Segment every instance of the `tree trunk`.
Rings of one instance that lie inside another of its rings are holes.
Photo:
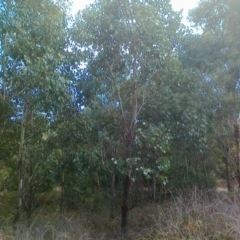
[[[60,215],[63,215],[64,201],[64,185],[65,181],[64,176],[64,169],[62,169],[61,178],[61,198],[60,211]]]
[[[32,215],[33,208],[34,196],[34,191],[33,186],[31,182],[32,182],[33,174],[33,168],[31,160],[30,163],[28,175],[28,187],[29,185],[28,190],[27,196],[28,195],[26,206],[26,208],[27,218],[30,219]]]
[[[156,201],[156,190],[157,192],[156,185],[156,176],[154,176],[153,179],[153,200]]]
[[[17,211],[14,219],[14,223],[15,223],[19,220],[20,216],[20,213],[22,205],[23,186],[23,182],[24,172],[23,174],[24,168],[23,155],[25,136],[26,113],[27,114],[26,108],[24,103],[23,117],[21,127],[21,135],[19,148],[18,161],[19,180],[18,193],[18,198]]]
[[[202,155],[200,156],[202,163],[202,168],[205,181],[205,187],[208,188],[209,188],[209,183],[207,174],[204,162],[204,156]]]
[[[194,165],[197,182],[197,185],[200,186],[199,178],[198,173],[198,168],[196,162],[196,158],[194,161]],[[184,189],[183,188],[183,190],[184,190]]]
[[[138,109],[138,90],[136,82],[137,82],[137,56],[136,58],[134,47],[135,43],[134,38],[132,43],[133,51],[133,59],[132,68],[133,72],[132,77],[132,98],[131,100],[132,104],[131,109],[131,114],[130,121],[128,122],[124,111],[122,102],[119,89],[118,92],[119,100],[122,114],[122,118],[124,129],[125,135],[124,133],[126,144],[126,148],[125,159],[130,158],[131,156],[132,145],[134,138],[134,134],[135,122],[140,109]],[[129,209],[128,205],[130,189],[131,181],[130,174],[131,176],[131,167],[130,165],[128,173],[124,176],[123,183],[123,187],[122,208],[122,214],[121,225],[122,233],[124,238],[127,239],[128,217],[128,213]]]
[[[240,190],[240,163],[239,148],[239,127],[237,123],[234,126],[234,136],[235,140],[236,154],[236,159],[237,171],[237,175],[238,187]]]
[[[227,149],[226,154],[225,160],[226,174],[227,187],[229,192],[233,190],[230,179],[229,168],[229,149]]]
[[[6,52],[6,38],[7,33],[6,32],[3,36],[2,43],[3,49],[2,64],[2,88],[1,90],[2,98],[5,99],[5,95],[6,85],[5,87],[6,79],[6,68],[7,62],[6,55],[5,50]]]
[[[123,236],[127,236],[128,218],[128,206],[129,196],[130,186],[131,182],[129,174],[124,176],[123,185],[123,190],[122,207],[122,212],[121,227]]]
[[[110,219],[113,220],[114,218],[114,209],[116,197],[116,191],[115,186],[116,176],[117,175],[113,174],[111,184],[111,199],[110,214]]]
[[[121,225],[122,233],[124,238],[127,239],[128,218],[128,216],[129,207],[128,206],[130,189],[131,181],[131,177],[130,179],[131,173],[131,169],[129,169],[128,173],[124,176],[123,183],[123,188],[122,207],[122,214]],[[131,151],[133,139],[133,126],[134,126],[133,124],[131,129],[128,133],[126,139],[126,159],[130,157],[131,155]]]
[[[3,99],[5,99],[6,92],[6,88],[7,72],[7,34],[8,36],[7,30],[6,32],[2,34],[1,45],[1,50],[3,54],[1,57],[2,57],[2,85],[1,94]],[[8,20],[9,14],[9,8],[11,3],[7,1],[6,2],[5,10],[6,12],[6,29],[8,29],[8,24],[9,18]]]

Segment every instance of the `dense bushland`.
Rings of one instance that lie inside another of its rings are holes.
[[[192,28],[183,25],[181,13],[173,10],[169,0],[118,1],[98,0],[71,17],[68,1],[33,0],[8,1],[0,0],[0,199],[0,211],[3,218],[3,238],[14,234],[23,238],[71,239],[82,238],[106,239],[116,230],[116,237],[120,237],[119,228],[124,238],[169,239],[198,239],[238,239],[236,209],[232,220],[224,213],[227,208],[235,209],[238,205],[237,193],[232,193],[236,184],[240,185],[239,125],[240,33],[239,3],[235,1],[219,0],[201,0],[197,8],[190,11],[189,16]],[[230,195],[204,194],[193,199],[192,188],[202,191],[216,188],[217,178],[225,178]],[[214,220],[214,213],[224,219],[221,223]],[[203,197],[203,203],[197,203]],[[185,196],[180,196],[183,191]]]

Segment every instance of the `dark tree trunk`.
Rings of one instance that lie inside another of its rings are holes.
[[[5,92],[6,88],[5,84],[6,80],[6,70],[7,60],[5,50],[6,52],[6,44],[7,46],[6,39],[6,34],[7,36],[6,32],[3,36],[2,43],[3,43],[3,47],[2,51],[3,49],[2,64],[2,85],[1,83],[2,87],[1,91],[2,97],[4,100],[5,98],[5,94],[6,94]],[[8,7],[8,4],[7,5]]]
[[[60,211],[60,215],[63,215],[64,205],[64,196],[65,196],[64,192],[65,178],[64,173],[64,169],[62,169],[61,176],[61,196]]]
[[[131,175],[131,171],[129,168],[128,174],[127,172],[125,176],[124,174],[123,184],[123,188],[122,207],[122,212],[121,225],[122,233],[124,238],[127,239],[128,218],[129,207],[128,203],[129,201],[129,197],[131,180],[130,175]],[[128,133],[126,137],[126,159],[130,157],[131,155],[131,151],[133,139],[133,130],[134,126],[132,123],[131,129]]]
[[[28,193],[28,197],[27,201],[26,210],[27,218],[29,219],[31,218],[33,209],[34,195],[33,185],[31,184],[33,173],[33,169],[31,161],[30,163],[28,175],[29,179],[28,182],[29,186]]]
[[[135,54],[134,47],[134,43],[135,45],[134,38],[132,42],[133,52],[133,59],[132,68],[133,72],[132,77],[132,95],[131,99],[132,103],[131,110],[131,114],[130,121],[128,121],[123,108],[120,91],[118,89],[118,98],[119,98],[122,115],[122,121],[124,129],[124,133],[126,146],[125,160],[126,159],[131,157],[132,144],[134,139],[134,127],[137,116],[141,108],[142,107],[138,108],[138,90],[136,82],[137,82],[137,58]],[[129,207],[128,205],[130,189],[131,181],[131,167],[129,167],[129,171],[125,175],[123,181],[123,188],[122,209],[122,213],[121,226],[122,232],[124,239],[127,239],[128,217]]]
[[[110,219],[113,220],[114,218],[114,209],[116,198],[116,188],[115,190],[116,175],[114,174],[112,175],[111,188],[111,196],[110,211]]]
[[[229,149],[227,149],[226,152],[225,163],[226,171],[226,175],[227,187],[229,192],[233,190],[230,179],[229,168]]]
[[[240,190],[240,164],[239,149],[239,127],[237,123],[234,126],[234,136],[235,140],[236,154],[236,159],[237,171],[237,175],[238,187]]]
[[[23,153],[24,149],[25,134],[26,116],[27,113],[26,106],[24,103],[23,120],[22,118],[21,129],[21,134],[19,150],[18,159],[18,172],[19,176],[18,195],[18,201],[16,214],[13,222],[16,223],[19,219],[22,206],[23,185],[24,169]]]
[[[156,194],[157,193],[156,180],[156,176],[154,176],[153,179],[153,199],[156,203],[157,199]]]
[[[208,188],[209,188],[209,183],[207,174],[204,161],[204,157],[203,154],[200,154],[198,157],[201,161],[203,176],[204,174],[205,187]]]
[[[123,236],[127,236],[128,218],[128,207],[129,195],[131,180],[129,175],[125,175],[124,177],[123,184],[123,191],[122,208],[122,214],[121,227]]]

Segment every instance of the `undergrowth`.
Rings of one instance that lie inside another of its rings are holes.
[[[151,203],[145,206],[135,208],[130,212],[129,219],[129,239],[134,240],[185,240],[189,239],[198,240],[234,240],[240,239],[240,197],[238,192],[232,193],[218,193],[215,191],[200,191],[193,189],[190,194],[179,193],[178,196],[173,197],[169,200],[162,203]],[[101,212],[88,211],[85,209],[69,212],[65,212],[64,216],[60,216],[57,210],[51,212],[42,210],[30,221],[26,221],[22,219],[18,224],[13,226],[10,221],[5,218],[0,219],[1,226],[0,229],[0,239],[5,240],[68,240],[121,239],[120,234],[120,213],[116,217],[110,220],[109,213],[106,209]]]

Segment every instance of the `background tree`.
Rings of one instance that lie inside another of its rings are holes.
[[[96,0],[94,4],[79,12],[74,19],[69,16],[67,1],[42,0],[37,2],[28,0],[20,1],[0,1],[0,149],[0,191],[9,190],[8,196],[15,194],[18,187],[18,204],[15,222],[19,220],[20,214],[24,209],[27,218],[31,218],[37,205],[41,204],[38,196],[48,196],[50,192],[60,199],[51,205],[59,205],[60,215],[69,209],[109,210],[112,220],[117,210],[116,206],[121,205],[121,225],[123,234],[126,239],[129,212],[133,207],[149,205],[150,200],[159,201],[163,195],[178,193],[196,185],[201,188],[213,188],[215,178],[226,173],[229,189],[231,189],[231,179],[237,175],[240,183],[239,150],[239,35],[232,24],[240,20],[238,14],[239,4],[233,1],[222,0],[217,2],[210,0],[201,1],[198,7],[188,15],[199,31],[192,31],[181,24],[181,14],[173,12],[170,1],[157,0],[139,1]],[[110,199],[111,207],[104,205]]]
[[[29,181],[33,181],[34,175],[31,161],[32,157],[28,147],[32,148],[32,144],[37,144],[39,137],[46,126],[46,121],[40,121],[41,117],[51,122],[59,114],[60,108],[60,104],[65,98],[66,82],[62,66],[64,59],[66,42],[65,33],[66,28],[65,16],[61,9],[51,1],[45,0],[37,2],[27,1],[20,1],[16,2],[2,1],[1,11],[4,13],[1,16],[2,31],[1,46],[2,56],[1,68],[2,72],[1,77],[1,98],[10,105],[14,114],[12,118],[21,126],[18,154],[19,182],[19,197],[17,213],[15,220],[19,218],[20,211],[23,199],[26,191],[31,191],[31,187],[27,187],[27,181],[25,191],[23,182],[27,170],[29,176]],[[32,186],[31,182],[28,186]]]
[[[235,148],[235,162],[236,172],[231,174],[239,176],[239,129],[238,122],[239,108],[238,110],[239,94],[238,84],[239,78],[239,67],[237,53],[238,55],[238,39],[232,28],[233,17],[235,22],[239,22],[238,16],[235,13],[239,4],[232,1],[226,1],[222,0],[217,2],[208,0],[210,1],[201,1],[198,7],[190,12],[189,19],[203,32],[190,35],[186,40],[186,44],[184,48],[184,55],[188,58],[183,58],[186,65],[191,66],[192,70],[198,75],[199,79],[209,98],[209,102],[215,103],[212,106],[212,112],[215,113],[215,120],[212,122],[215,129],[215,135],[220,148],[226,150],[223,158],[226,163],[226,168],[229,168],[227,160],[231,149]],[[230,189],[229,174],[228,169],[227,172],[228,185]],[[226,147],[222,148],[223,144]],[[235,139],[233,142],[231,139]]]

